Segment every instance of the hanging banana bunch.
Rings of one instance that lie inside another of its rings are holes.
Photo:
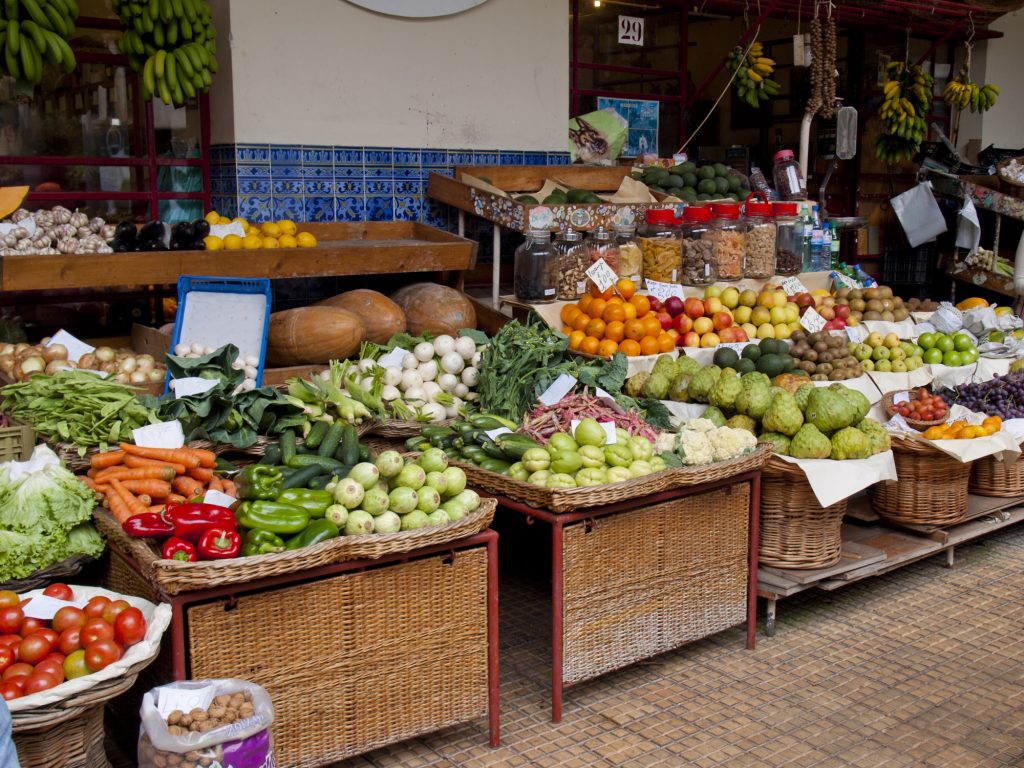
[[[887,64],[887,81],[883,88],[883,102],[879,113],[883,123],[883,134],[876,139],[876,155],[888,165],[896,164],[914,157],[927,133],[926,116],[931,106],[934,79],[918,65],[909,67],[903,62],[894,62]]]
[[[993,84],[986,84],[980,88],[975,84],[961,78],[961,75],[957,75],[947,85],[943,94],[943,98],[946,104],[958,111],[968,108],[972,112],[984,112],[993,107],[1000,90]]]
[[[74,33],[79,10],[76,0],[3,0],[0,10],[0,75],[8,75],[33,87],[41,82],[44,65],[48,63],[61,66],[65,72],[70,72],[76,68],[76,61],[68,41]]]
[[[128,56],[132,69],[142,75],[142,97],[147,100],[157,95],[165,104],[179,107],[201,92],[207,91],[217,70],[215,32],[211,19],[212,13],[207,0],[112,0],[112,7],[125,27],[118,45],[119,49]]]
[[[757,108],[761,102],[777,95],[781,90],[780,84],[770,78],[775,68],[775,61],[763,55],[763,45],[759,42],[753,42],[746,51],[740,46],[735,47],[727,58],[726,65],[729,71],[735,73],[734,81],[740,98],[751,107]]]

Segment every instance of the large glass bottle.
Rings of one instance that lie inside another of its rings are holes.
[[[531,230],[526,239],[516,250],[514,262],[514,294],[518,300],[531,303],[549,303],[556,300],[558,262],[551,244],[550,232],[546,230]]]

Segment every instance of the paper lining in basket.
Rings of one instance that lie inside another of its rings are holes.
[[[827,507],[849,497],[875,483],[887,480],[897,480],[897,476],[894,455],[891,450],[863,459],[838,460],[826,459],[798,459],[788,456],[774,454],[779,458],[789,463],[796,464],[805,475],[818,501],[823,507]]]

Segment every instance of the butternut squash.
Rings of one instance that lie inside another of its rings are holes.
[[[0,187],[0,219],[6,218],[19,208],[27,195],[30,188],[27,186]]]
[[[333,359],[344,359],[357,353],[364,338],[365,330],[362,322],[358,316],[344,309],[325,306],[310,306],[273,313],[270,317],[266,360],[273,366],[284,366],[325,363]]]
[[[406,317],[402,309],[381,292],[365,289],[356,289],[320,301],[316,306],[325,306],[338,307],[349,311],[358,316],[362,322],[365,330],[365,340],[383,345],[387,343],[393,335],[406,330]]]
[[[391,299],[405,312],[407,331],[413,335],[419,335],[426,331],[435,335],[444,334],[455,335],[460,328],[476,328],[476,316],[474,308],[468,297],[460,291],[434,283],[416,283],[402,288],[392,294]]]

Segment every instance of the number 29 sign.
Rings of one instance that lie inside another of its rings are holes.
[[[619,15],[618,18],[618,42],[621,44],[643,46],[644,42],[644,18]]]

